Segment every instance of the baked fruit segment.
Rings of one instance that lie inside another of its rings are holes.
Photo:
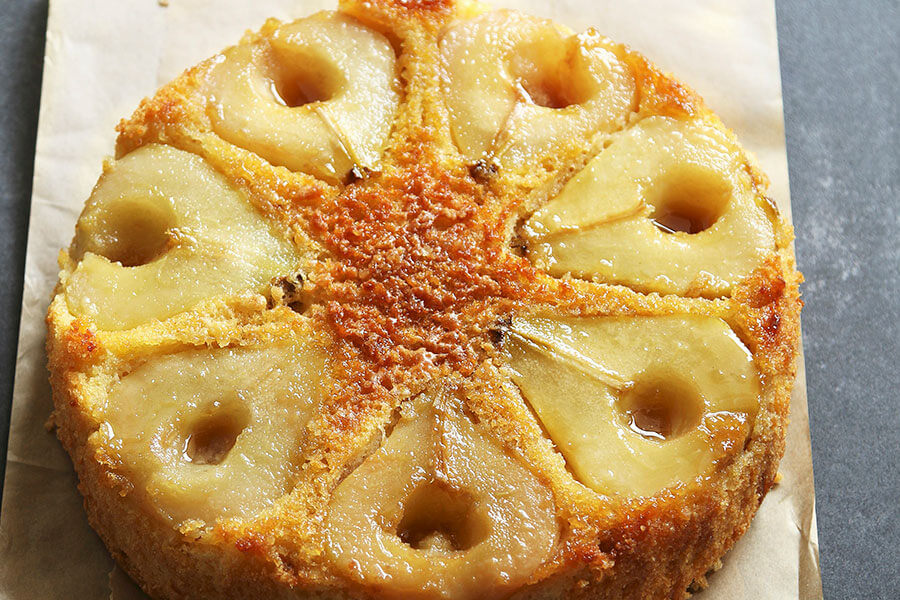
[[[654,317],[585,317],[562,319],[533,318],[513,320],[505,340],[512,377],[577,476],[584,483],[599,493],[649,497],[665,488],[706,475],[712,463],[743,443],[758,409],[760,383],[750,353],[722,320],[704,316],[658,316]]]
[[[113,450],[114,460],[121,465],[119,473],[135,486],[135,495],[145,494],[146,508],[175,525],[215,523],[218,518],[244,518],[254,515],[283,495],[291,486],[301,463],[304,427],[323,395],[323,382],[327,381],[324,351],[307,340],[296,340],[293,344],[269,345],[263,348],[191,349],[168,356],[154,357],[122,377],[110,389],[104,413],[104,442]]]
[[[274,20],[162,88],[119,126],[116,157],[108,162],[76,226],[72,247],[60,253],[60,278],[48,315],[48,349],[56,432],[75,464],[89,520],[123,568],[154,598],[686,598],[742,534],[777,476],[796,361],[800,302],[789,227],[780,217],[752,160],[698,96],[631,50],[590,30],[579,34],[549,21],[469,3],[347,0],[337,9],[283,24]]]
[[[635,93],[634,84],[627,67],[619,57],[616,46],[592,31],[578,35],[554,22],[507,11],[495,11],[452,24],[441,37],[440,46],[445,69],[445,86],[454,139],[464,156],[472,161],[485,157],[507,169],[535,168],[556,155],[569,157],[583,150],[596,132],[609,132],[622,127],[633,107]]]
[[[609,146],[566,183],[559,195],[535,212],[524,226],[529,257],[552,274],[574,276],[627,285],[639,290],[715,297],[725,295],[775,251],[775,232],[742,151],[727,133],[706,119],[649,117],[611,140]]]
[[[78,264],[66,281],[65,292],[69,310],[76,316],[90,319],[98,328],[108,330],[129,329],[153,319],[163,319],[184,310],[210,296],[252,289],[261,290],[276,274],[290,271],[300,261],[296,249],[252,209],[245,197],[220,174],[195,155],[164,145],[147,145],[113,163],[99,181],[78,222],[70,259]]]
[[[271,163],[333,181],[343,179],[353,167],[375,168],[388,134],[398,102],[395,57],[390,44],[381,34],[337,13],[321,13],[275,29],[255,42],[229,49],[209,77],[210,111],[214,131],[226,140],[257,153]]]
[[[548,558],[556,542],[558,525],[550,492],[523,464],[508,455],[464,415],[462,401],[446,392],[434,399],[426,392],[403,405],[398,422],[384,444],[336,488],[325,521],[330,554],[348,576],[367,585],[388,585],[390,596],[406,598],[415,597],[480,598],[487,588],[504,595],[519,586]]]

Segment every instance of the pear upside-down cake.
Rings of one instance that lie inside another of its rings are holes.
[[[766,179],[699,97],[633,51],[590,30],[579,35],[547,20],[446,1],[378,0],[341,3],[340,9],[285,24],[275,21],[162,88],[119,127],[116,158],[108,162],[79,220],[73,245],[61,255],[60,282],[49,312],[49,355],[58,435],[74,461],[90,521],[123,568],[154,598],[683,598],[705,585],[705,576],[744,531],[775,478],[783,447],[798,339],[799,281],[790,250],[791,232],[766,194]]]

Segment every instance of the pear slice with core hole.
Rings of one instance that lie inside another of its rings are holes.
[[[90,318],[103,330],[128,329],[154,319],[164,319],[189,308],[207,297],[247,290],[262,290],[271,277],[294,270],[300,258],[292,245],[281,237],[251,206],[246,198],[198,156],[166,146],[147,145],[121,158],[100,178],[77,224],[72,258],[81,260],[65,284],[67,304],[73,315]]]
[[[774,231],[752,183],[744,157],[738,146],[719,128],[700,119],[684,120],[651,116],[619,136],[567,184],[559,195],[532,215],[523,228],[530,260],[556,277],[569,273],[579,277],[629,285],[643,291],[684,294],[691,293],[711,297],[725,295],[775,250]]]
[[[275,165],[302,172],[333,182],[343,179],[354,166],[374,168],[380,158],[399,100],[395,53],[385,37],[351,19],[332,12],[323,12],[280,27],[272,34],[251,45],[241,45],[226,51],[212,72],[209,83],[214,131],[227,141],[256,153]]]
[[[298,467],[305,424],[329,384],[325,350],[307,340],[260,349],[201,349],[155,358],[125,376],[110,390],[100,431],[119,458],[137,492],[162,516],[175,524],[198,519],[210,524],[220,517],[250,518],[288,491]]]
[[[715,460],[741,449],[759,407],[760,381],[750,353],[722,320],[704,316],[515,318],[504,339],[503,350],[513,378],[578,479],[599,493],[629,496],[650,496],[669,486],[691,482],[707,473]]]
[[[502,166],[519,167],[536,157],[581,148],[596,131],[613,131],[622,126],[632,106],[635,88],[630,72],[606,40],[592,31],[577,35],[553,22],[508,11],[496,11],[453,24],[442,35],[440,43],[445,72],[445,88],[454,140],[468,160],[493,159]]]
[[[355,580],[384,585],[382,592],[398,598],[482,598],[485,590],[511,590],[522,583],[549,555],[559,535],[550,490],[516,459],[510,456],[464,415],[461,400],[447,393],[433,398],[423,394],[405,405],[397,424],[384,444],[336,488],[327,516],[328,551],[337,568]]]

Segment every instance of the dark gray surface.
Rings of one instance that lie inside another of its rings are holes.
[[[47,0],[0,0],[0,279],[0,405],[0,490],[2,490],[6,461],[6,448],[21,304],[24,260],[30,201],[36,131],[41,85],[42,63],[47,15]]]
[[[790,176],[799,267],[805,273],[803,321],[821,556],[825,594],[829,598],[900,598],[900,371],[900,160],[900,47],[896,31],[900,21],[900,2],[863,0],[858,2],[780,2],[778,12]]]
[[[900,285],[900,157],[899,153],[900,51],[895,30],[900,23],[900,1],[872,0],[858,2],[780,1],[777,6],[793,205],[799,263],[807,278],[803,319],[824,590],[827,598],[900,598],[900,378]],[[2,478],[16,345],[46,14],[46,0],[0,0],[0,268],[5,282],[0,289],[0,445],[0,483]]]

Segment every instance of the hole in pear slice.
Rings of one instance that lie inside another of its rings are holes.
[[[732,195],[732,185],[719,174],[701,167],[689,166],[670,171],[651,184],[647,196],[649,203],[655,208],[649,218],[664,233],[678,233],[697,234],[712,227],[725,211]]]
[[[477,510],[470,494],[452,488],[444,483],[432,481],[416,488],[407,500],[403,515],[397,529],[397,535],[405,543],[415,549],[449,552],[464,551],[469,549],[486,539],[489,533],[489,525],[484,515]]]
[[[672,373],[639,377],[633,386],[624,391],[618,401],[618,408],[629,429],[645,438],[663,441],[675,439],[697,427],[703,415],[704,405],[701,397],[694,387]]]
[[[518,82],[520,88],[534,104],[546,108],[561,109],[588,101],[593,93],[583,68],[583,63],[574,56],[568,54],[565,42],[559,38],[555,30],[551,33],[546,33],[530,42],[519,46],[512,58],[511,69]]]
[[[222,406],[216,401],[212,413],[199,418],[192,423],[185,438],[183,455],[186,461],[196,465],[218,465],[224,461],[235,444],[239,435],[248,425],[250,421],[250,415],[246,408],[241,406]]]
[[[535,68],[532,72],[520,79],[519,84],[521,88],[533,104],[546,108],[561,109],[578,103],[558,80],[558,77],[544,69]]]
[[[295,50],[291,52],[283,48],[274,47],[269,59],[268,70],[271,91],[276,101],[285,106],[293,108],[317,102],[324,102],[333,98],[338,92],[343,82],[339,72],[319,56],[306,54]]]
[[[175,216],[170,206],[140,199],[123,199],[112,205],[97,233],[98,241],[97,252],[112,262],[117,262],[126,267],[133,267],[148,264],[161,257],[169,249],[171,237],[169,231],[175,227]]]

